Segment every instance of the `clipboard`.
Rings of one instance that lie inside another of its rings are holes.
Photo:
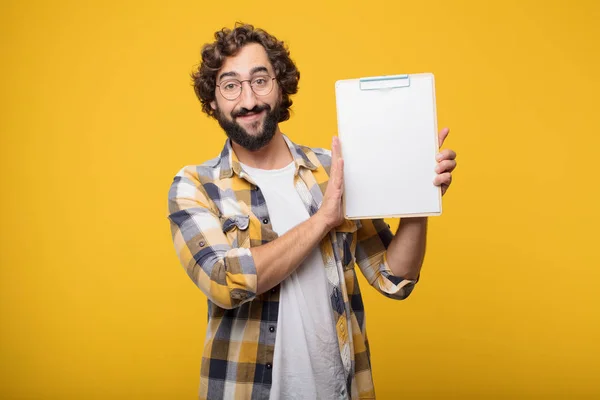
[[[437,162],[434,156],[439,152],[434,75],[430,73],[367,77],[335,81],[335,88],[338,131],[344,163],[344,184],[343,203],[345,218],[350,219],[365,219],[407,217],[438,216],[442,214],[442,201],[441,188],[433,184]]]

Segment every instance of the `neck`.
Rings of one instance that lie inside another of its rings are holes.
[[[279,128],[277,130],[271,141],[262,148],[256,151],[250,151],[240,146],[236,143],[232,141],[232,148],[240,162],[249,166],[249,167],[261,169],[282,169],[294,160]]]

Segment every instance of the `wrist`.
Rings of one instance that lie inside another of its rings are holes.
[[[320,236],[323,236],[329,232],[334,227],[331,221],[330,220],[320,209],[312,217],[315,223],[318,230],[322,235]]]
[[[409,225],[426,225],[428,221],[428,217],[413,217],[409,218],[403,218],[400,220],[400,224]]]

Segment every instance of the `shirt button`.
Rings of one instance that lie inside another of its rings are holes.
[[[264,220],[263,218],[263,223],[265,224],[269,224],[267,223],[269,222],[267,218],[265,218]]]
[[[271,290],[271,294],[272,292],[273,294],[276,293],[277,289],[276,291],[276,288],[272,288]]]
[[[199,242],[199,246],[202,247],[206,246],[205,245],[205,243],[206,242],[203,241]]]
[[[267,363],[266,365],[266,369],[270,370],[272,368],[272,364],[271,363]]]
[[[270,328],[269,326],[269,331],[272,332],[276,331],[275,330],[275,329],[272,325]]]

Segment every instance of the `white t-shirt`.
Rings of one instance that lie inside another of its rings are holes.
[[[331,399],[344,398],[340,393],[346,393],[344,375],[329,297],[327,293],[325,269],[319,248],[317,245],[302,264],[287,278],[281,284],[280,297],[275,348],[272,374],[273,378],[269,399]],[[259,187],[266,201],[273,229],[280,236],[309,218],[309,214],[294,186],[295,165],[293,162],[286,167],[276,170],[264,170],[252,168],[242,164],[243,169]]]

